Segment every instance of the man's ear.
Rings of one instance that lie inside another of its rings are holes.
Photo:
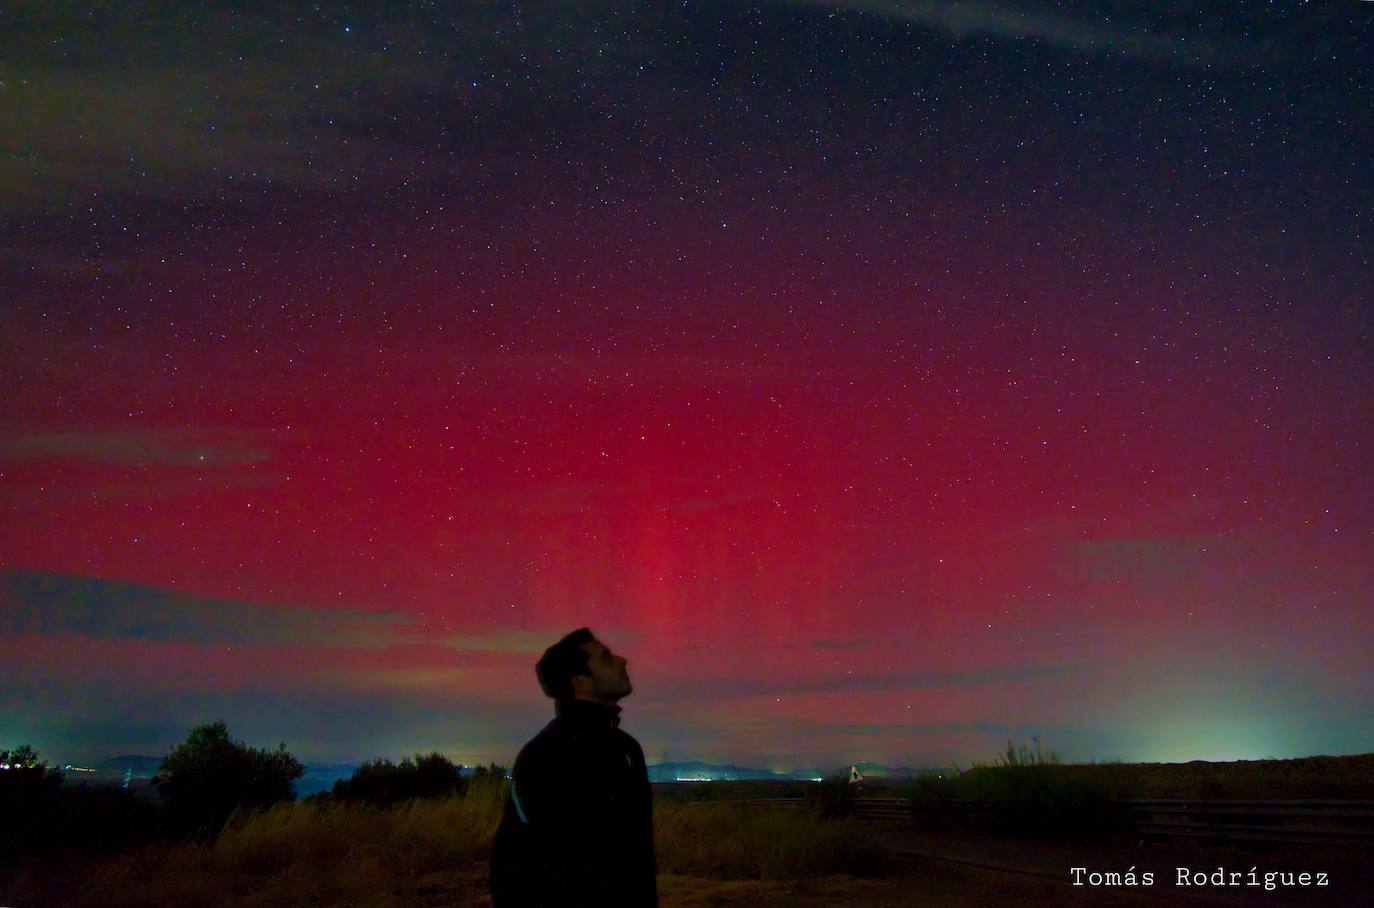
[[[575,698],[579,693],[590,691],[593,685],[591,677],[587,675],[573,675],[570,679],[571,692]]]

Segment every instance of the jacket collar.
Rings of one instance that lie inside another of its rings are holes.
[[[602,726],[615,728],[619,726],[621,709],[618,705],[607,706],[574,698],[568,698],[555,701],[555,716],[563,720],[578,725]]]

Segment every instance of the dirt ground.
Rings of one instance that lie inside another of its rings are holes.
[[[661,908],[899,908],[1009,908],[1048,905],[1070,908],[1176,906],[1191,908],[1260,905],[1270,908],[1364,908],[1374,904],[1374,863],[1369,856],[1275,850],[1244,851],[1216,846],[1119,844],[1108,847],[1047,845],[992,837],[894,830],[889,841],[901,855],[892,875],[876,879],[834,876],[794,882],[724,881],[667,874],[659,875]],[[216,901],[222,906],[317,906],[327,908],[491,908],[482,869],[466,868],[408,880],[401,889],[358,897],[306,899],[249,885]],[[21,867],[0,871],[0,906],[7,908],[83,908],[94,903],[83,895],[82,882],[91,866],[89,861]],[[1212,874],[1220,866],[1228,872],[1268,871],[1327,872],[1329,886],[1267,890],[1258,887],[1176,886],[1175,866]],[[1137,888],[1073,886],[1070,869],[1077,865],[1095,871],[1153,871],[1154,884]],[[114,899],[122,905],[165,908],[190,902],[139,897],[135,891]]]
[[[1069,908],[1149,908],[1153,906],[1182,906],[1192,908],[1261,905],[1269,908],[1366,907],[1374,903],[1374,894],[1366,887],[1355,887],[1334,876],[1326,889],[1265,890],[1261,888],[1203,889],[1184,891],[1174,885],[1174,879],[1156,875],[1154,885],[1135,889],[1074,887],[1067,873],[1061,881],[1015,872],[984,869],[921,858],[906,859],[896,875],[874,881],[835,876],[801,883],[724,883],[666,876],[659,878],[662,908],[743,908],[749,906],[816,908],[900,908],[917,905],[926,908],[1015,908],[1019,906],[1065,906]],[[1246,872],[1252,864],[1237,868]]]

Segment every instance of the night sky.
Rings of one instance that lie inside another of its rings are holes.
[[[390,4],[389,11],[308,5],[19,3],[0,22],[0,748],[26,742],[59,761],[168,751],[193,725],[224,718],[234,736],[323,762],[441,750],[460,762],[507,762],[551,714],[531,671],[542,648],[582,624],[627,657],[636,692],[621,704],[650,761],[700,759],[765,767],[964,764],[1035,736],[1068,759],[1208,760],[1374,752],[1374,303],[1371,261],[1374,3],[1258,4],[917,2],[889,1]]]

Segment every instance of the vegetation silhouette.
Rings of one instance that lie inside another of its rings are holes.
[[[1128,814],[1101,778],[1087,778],[1067,771],[1056,751],[1042,750],[1037,736],[1033,748],[1007,741],[1006,749],[989,763],[974,761],[968,770],[951,775],[922,777],[902,789],[911,801],[919,825],[928,828],[958,828],[1049,840],[1105,840],[1123,831],[1128,826]],[[981,811],[951,811],[951,799],[977,803]]]
[[[350,803],[364,803],[379,807],[389,807],[409,800],[442,798],[463,795],[466,786],[462,774],[462,766],[454,763],[437,751],[425,756],[416,754],[413,760],[407,756],[398,764],[381,758],[363,763],[349,779],[341,779],[335,782],[331,792],[332,799]]]
[[[13,819],[0,824],[0,847],[7,851],[32,850],[49,830],[51,819],[57,808],[63,775],[60,771],[50,769],[30,745],[23,745],[0,752],[0,764],[8,768],[0,772],[0,815]]]
[[[114,786],[71,785],[64,773],[49,766],[30,745],[0,751],[0,766],[9,767],[0,772],[0,815],[8,819],[0,825],[0,854],[33,855],[73,849],[109,850],[147,842],[157,837],[160,831],[160,813],[157,804]]]
[[[380,808],[365,798],[350,802],[326,793],[298,802],[283,796],[270,807],[252,806],[267,786],[231,786],[228,780],[245,766],[278,767],[277,795],[296,779],[283,751],[257,751],[231,739],[223,723],[194,729],[160,772],[163,788],[200,777],[227,789],[236,808],[213,836],[137,848],[168,832],[159,822],[160,804],[110,785],[57,784],[62,774],[44,764],[30,746],[0,752],[0,760],[20,769],[0,771],[0,836],[31,851],[93,844],[85,864],[45,858],[14,861],[36,869],[7,892],[14,904],[98,904],[119,908],[174,904],[219,905],[230,891],[263,905],[338,903],[463,903],[482,887],[482,870],[509,791],[504,768],[480,766],[449,796],[419,795]],[[943,814],[950,828],[965,828],[967,815],[940,807],[948,797],[984,801],[990,810],[973,820],[973,830],[1107,841],[1112,825],[1092,804],[1095,797],[1196,797],[1224,776],[1228,792],[1240,797],[1369,797],[1374,755],[1226,764],[1062,764],[1056,753],[1009,742],[1004,752],[963,772],[919,780],[910,786],[872,785],[862,795],[907,794],[916,804],[916,828],[935,829]],[[823,782],[759,787],[721,783],[671,787],[654,804],[654,833],[659,871],[696,890],[718,880],[725,887],[761,880],[803,881],[829,875],[883,877],[896,866],[884,844],[886,832],[847,816],[858,789],[843,775]],[[392,765],[373,760],[371,778],[408,776],[411,781],[385,791],[424,791],[422,762],[438,779],[458,766],[430,755]],[[698,795],[808,797],[808,810],[755,809],[738,804],[696,804]],[[12,811],[22,795],[31,812]]]
[[[259,810],[295,798],[294,784],[304,773],[304,766],[280,744],[276,750],[253,748],[240,741],[231,739],[226,724],[220,721],[193,728],[184,742],[171,750],[152,781],[164,800],[166,831],[173,837],[197,840],[216,838],[235,810]]]

